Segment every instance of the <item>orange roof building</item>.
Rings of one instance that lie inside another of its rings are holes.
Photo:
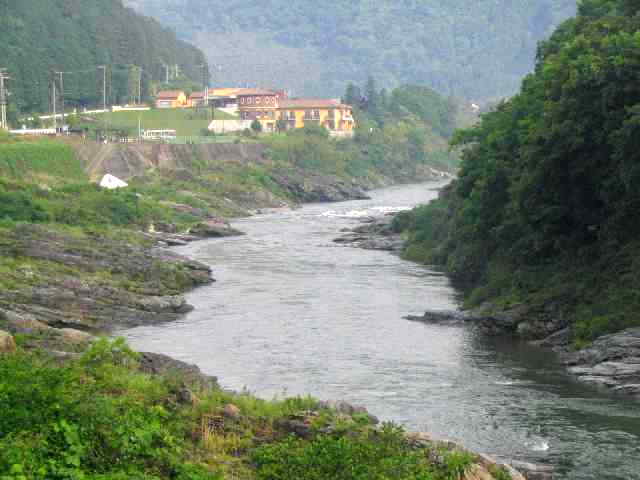
[[[182,108],[188,106],[188,100],[184,91],[174,90],[168,91],[160,91],[156,96],[156,108]]]
[[[285,125],[287,129],[302,128],[306,125],[313,124],[324,126],[334,136],[341,136],[348,137],[353,135],[355,127],[355,123],[351,106],[344,104],[338,99],[322,99],[297,98],[293,99],[285,99],[280,101],[277,110],[277,119],[285,121],[278,124]]]

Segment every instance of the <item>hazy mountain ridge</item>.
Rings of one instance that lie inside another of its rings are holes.
[[[521,0],[459,0],[454,4],[440,0],[369,1],[335,1],[328,5],[307,1],[289,2],[273,0],[252,4],[238,0],[126,0],[129,5],[175,29],[179,36],[193,42],[205,51],[212,63],[220,66],[214,73],[214,83],[276,84],[307,94],[339,95],[348,81],[362,82],[368,74],[374,74],[381,84],[391,87],[404,83],[426,84],[444,94],[454,94],[474,99],[485,99],[508,95],[516,91],[523,75],[532,70],[537,42],[548,36],[561,21],[575,13],[576,0],[544,0],[537,2]]]

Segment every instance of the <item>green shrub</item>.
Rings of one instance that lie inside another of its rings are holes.
[[[337,437],[325,435],[320,436],[308,442],[291,437],[280,443],[259,447],[252,457],[257,466],[257,480],[368,480],[372,479],[423,480],[430,480],[434,477],[424,454],[409,448],[400,429],[387,424],[380,433],[366,435]]]
[[[196,465],[188,466],[185,456],[187,447],[185,425],[180,416],[170,412],[164,403],[169,393],[162,382],[137,372],[132,368],[135,357],[123,341],[102,340],[92,347],[80,361],[58,366],[45,357],[24,353],[0,358],[0,478],[49,480],[102,478],[114,480],[124,478],[146,479],[210,480],[219,478]]]
[[[4,192],[0,189],[0,219],[7,219],[12,221],[41,222],[45,222],[51,219],[49,215],[39,203],[35,202],[32,195],[25,191],[11,192]]]

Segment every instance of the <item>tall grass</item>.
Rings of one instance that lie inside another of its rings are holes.
[[[0,142],[0,176],[21,180],[26,180],[44,177],[66,182],[83,182],[87,180],[81,163],[71,147],[60,142],[47,139],[39,139],[37,140]]]

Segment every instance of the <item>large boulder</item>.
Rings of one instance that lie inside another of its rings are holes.
[[[93,336],[85,332],[76,329],[66,328],[58,330],[61,335],[61,339],[64,343],[72,345],[86,345],[90,343],[94,338]]]
[[[28,334],[41,333],[52,329],[49,326],[35,319],[35,317],[29,314],[20,314],[7,310],[0,309],[0,321],[3,325],[10,333],[14,334],[18,333],[23,334]]]
[[[15,352],[17,347],[14,339],[12,335],[4,331],[0,331],[0,354],[4,354],[11,353]]]
[[[218,387],[217,378],[205,374],[195,365],[190,364],[172,358],[166,355],[148,352],[141,352],[139,360],[139,368],[142,372],[155,375],[173,378],[178,378],[184,385],[206,390]]]
[[[189,232],[190,234],[202,237],[211,238],[215,238],[235,236],[243,235],[245,233],[233,228],[227,223],[216,219],[217,220],[208,220],[200,223],[192,227]]]
[[[240,408],[233,404],[228,404],[224,406],[223,412],[224,416],[228,418],[236,419],[240,418],[241,413]]]

